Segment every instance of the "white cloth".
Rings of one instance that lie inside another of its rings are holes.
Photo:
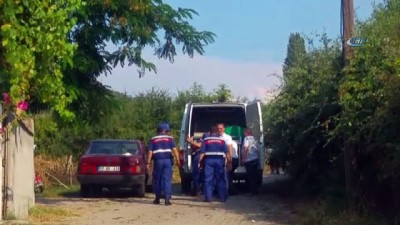
[[[238,158],[238,145],[236,141],[232,141],[231,144],[232,142],[232,158]]]
[[[232,158],[238,158],[238,146],[236,142],[234,141],[233,140],[231,136],[225,133],[224,133],[219,137],[223,138],[226,144],[227,145],[231,145],[232,147]]]
[[[245,159],[244,158],[244,162],[247,162],[258,159],[258,153],[257,142],[253,136],[247,136],[244,138],[243,145],[243,150],[248,147],[249,149],[248,153]]]

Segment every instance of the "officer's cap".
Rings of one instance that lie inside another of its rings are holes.
[[[164,131],[170,131],[170,127],[168,123],[164,122],[163,122],[159,124],[157,128],[157,130],[162,131],[166,130]]]

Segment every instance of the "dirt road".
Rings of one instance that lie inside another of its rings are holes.
[[[257,196],[253,196],[243,193],[230,197],[226,203],[220,203],[217,199],[211,203],[202,202],[202,196],[197,197],[185,196],[176,191],[172,200],[173,206],[164,206],[163,202],[159,205],[153,205],[152,201],[155,195],[149,194],[144,198],[105,196],[97,198],[85,199],[76,197],[63,199],[37,199],[37,205],[56,206],[73,210],[79,215],[65,219],[61,222],[56,223],[48,221],[50,224],[96,225],[105,224],[152,224],[175,225],[183,224],[198,225],[203,225],[232,224],[236,225],[247,224],[254,224],[277,225],[295,224],[296,218],[294,211],[293,206],[289,200],[285,200],[271,193],[270,183],[283,178],[279,176],[266,176],[264,180],[263,193]]]

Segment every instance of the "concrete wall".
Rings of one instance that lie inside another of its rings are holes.
[[[4,150],[4,146],[3,144],[0,144],[0,155],[1,153],[0,159],[1,163],[0,161],[0,188],[1,188],[0,190],[6,190],[4,189],[3,188],[4,171],[3,162]],[[4,220],[3,219],[3,214],[2,216],[3,208],[3,200],[2,202],[3,196],[3,191],[0,191],[0,221]],[[0,139],[1,143],[3,143],[4,140],[3,135],[0,135],[1,136]],[[0,126],[1,128],[1,124]]]
[[[12,131],[8,132],[8,139],[5,146],[6,148],[6,161],[5,166],[6,186],[5,193],[7,198],[6,209],[7,215],[12,215],[19,219],[27,219],[29,215],[28,210],[33,207],[35,202],[34,183],[34,141],[33,132],[34,128],[32,119],[24,120],[24,125],[16,127]]]

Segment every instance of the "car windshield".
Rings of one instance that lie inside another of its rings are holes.
[[[129,141],[94,141],[96,142],[92,142],[92,143],[89,150],[87,154],[120,154],[133,155],[138,154],[138,144],[137,142]]]

